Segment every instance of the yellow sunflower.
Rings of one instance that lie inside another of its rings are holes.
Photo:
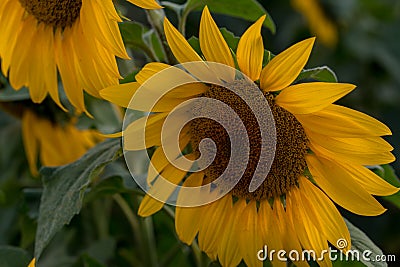
[[[80,158],[90,148],[103,139],[97,131],[93,130],[81,130],[76,127],[73,121],[69,121],[63,125],[44,117],[38,115],[29,109],[26,109],[22,116],[22,134],[25,151],[32,175],[38,176],[38,157],[42,166],[61,166],[72,162]]]
[[[147,179],[148,183],[162,191],[165,181],[156,179],[159,173],[171,183],[188,187],[199,186],[215,181],[229,162],[230,145],[222,126],[200,117],[186,124],[179,136],[180,148],[192,147],[192,152],[185,157],[198,157],[200,141],[208,137],[215,141],[218,153],[211,165],[199,172],[187,172],[177,168],[169,162],[161,144],[161,131],[166,117],[177,105],[191,99],[205,97],[223,101],[237,113],[245,125],[250,141],[250,157],[245,171],[236,185],[228,194],[214,202],[199,207],[176,207],[175,221],[176,231],[182,241],[190,245],[196,237],[200,248],[213,260],[218,260],[224,266],[236,266],[243,260],[249,266],[263,266],[257,254],[266,244],[269,251],[292,251],[313,250],[319,255],[331,245],[345,252],[351,247],[350,235],[345,223],[334,203],[356,214],[371,216],[382,214],[386,209],[371,195],[391,195],[398,190],[365,167],[366,165],[385,164],[393,161],[392,147],[380,137],[391,133],[387,126],[367,115],[333,103],[353,90],[355,86],[350,84],[317,82],[293,83],[307,63],[315,38],[306,39],[292,46],[276,56],[263,68],[264,47],[260,31],[265,17],[261,17],[244,33],[239,42],[235,58],[206,7],[203,11],[200,24],[199,40],[203,58],[199,55],[169,21],[165,19],[164,28],[168,43],[177,60],[182,63],[206,60],[235,67],[235,59],[240,70],[252,80],[268,102],[275,121],[277,142],[274,161],[269,172],[264,174],[266,180],[253,192],[249,192],[248,188],[260,154],[260,137],[258,132],[253,130],[258,126],[238,96],[219,86],[198,83],[183,85],[160,99],[151,111],[150,116],[135,121],[124,130],[125,141],[123,149],[132,150],[154,147]],[[128,103],[140,87],[154,75],[168,68],[164,63],[149,63],[136,76],[137,82],[107,88],[99,92],[104,98],[122,106],[141,110],[140,103],[136,106]],[[161,209],[165,203],[147,194],[141,203],[138,213],[142,216],[150,216]],[[326,255],[318,262],[322,266],[332,266],[331,260]],[[271,259],[274,266],[286,266],[285,262],[278,259],[275,254]],[[305,260],[294,261],[298,266],[308,266]],[[173,191],[165,189],[163,194],[166,200]],[[337,240],[345,240],[346,246],[339,245]],[[160,91],[165,84],[159,84]],[[141,133],[146,127],[146,135]],[[173,75],[170,79],[179,79]],[[171,136],[172,143],[176,136]],[[252,89],[245,87],[243,91]]]
[[[1,0],[0,5],[0,31],[2,36],[0,40],[0,55],[2,71],[9,78],[11,86],[17,90],[24,86],[30,88],[31,99],[36,103],[41,103],[48,93],[57,104],[62,107],[59,98],[57,76],[57,70],[60,75],[66,95],[78,112],[86,111],[84,101],[83,90],[96,97],[100,97],[98,91],[105,87],[118,84],[120,76],[116,62],[115,56],[125,59],[129,58],[125,50],[119,30],[118,24],[121,20],[116,11],[111,0]],[[129,1],[145,8],[161,8],[155,1],[131,0]]]

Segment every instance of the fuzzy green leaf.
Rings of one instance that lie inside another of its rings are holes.
[[[352,250],[356,250],[360,252],[360,261],[368,267],[386,267],[387,263],[382,261],[378,262],[379,261],[374,261],[377,255],[384,255],[381,249],[374,244],[366,234],[347,220],[345,218],[345,222],[349,230],[351,238],[352,244]],[[363,252],[369,260],[367,260],[362,256]]]
[[[330,82],[335,83],[337,82],[337,78],[335,74],[330,68],[326,66],[321,66],[323,67],[319,67],[311,69],[306,69],[302,71],[296,80],[297,81],[305,80],[308,79],[317,81],[322,82]]]
[[[43,168],[42,171],[44,188],[41,200],[35,246],[35,256],[37,260],[51,239],[64,225],[69,223],[75,214],[80,212],[85,191],[92,179],[96,178],[106,165],[120,156],[120,139],[113,139],[105,141],[91,149],[81,158],[76,162],[56,168]]]

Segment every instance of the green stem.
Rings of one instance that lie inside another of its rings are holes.
[[[126,42],[126,44],[127,46],[136,47],[142,50],[151,61],[159,61],[159,59],[154,50],[146,46],[138,45],[131,42]]]
[[[165,16],[165,14],[164,10],[158,9],[160,10],[146,10],[148,20],[152,27],[155,31],[156,35],[159,40],[160,41],[162,50],[165,56],[166,63],[173,65],[174,64],[178,63],[174,57],[170,48],[168,45],[164,32],[163,27],[163,23]]]
[[[133,213],[131,208],[123,197],[119,194],[115,194],[114,196],[113,194],[113,198],[119,206],[123,212],[127,219],[132,229],[133,235],[134,233],[134,238],[139,246],[139,247],[143,247],[140,245],[142,244],[141,231],[139,223],[136,217]]]
[[[154,267],[158,266],[157,251],[154,233],[154,227],[152,217],[147,217],[143,219],[143,229],[144,231],[147,248],[147,252],[149,255],[149,266],[154,266]]]

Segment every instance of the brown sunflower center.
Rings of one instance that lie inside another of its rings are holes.
[[[79,17],[80,11],[82,4],[82,0],[19,0],[24,9],[30,14],[34,16],[38,21],[54,27],[63,29],[72,25]]]
[[[275,157],[271,167],[270,172],[265,174],[266,178],[260,187],[255,192],[249,192],[249,186],[258,163],[260,157],[261,145],[261,135],[257,120],[249,106],[237,95],[225,88],[218,86],[212,85],[208,91],[201,96],[219,100],[230,106],[240,118],[246,129],[249,138],[250,148],[249,162],[245,171],[241,178],[232,191],[233,195],[240,198],[259,200],[274,197],[278,197],[286,193],[294,186],[295,186],[300,175],[304,173],[306,166],[305,156],[308,148],[308,140],[303,128],[296,118],[289,112],[275,104],[272,95],[266,94],[265,96],[269,104],[275,121],[277,142],[276,146]],[[222,126],[215,121],[207,118],[199,118],[192,121],[190,125],[191,129],[191,144],[194,149],[195,153],[199,153],[198,146],[201,140],[205,138],[210,138],[215,142],[217,149],[217,153],[212,164],[204,170],[206,183],[216,180],[224,171],[230,161],[231,145],[228,133]],[[243,90],[249,89],[244,86]]]

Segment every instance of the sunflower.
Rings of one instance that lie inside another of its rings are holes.
[[[42,166],[61,166],[73,162],[82,156],[90,148],[103,139],[97,131],[91,129],[87,130],[78,129],[72,119],[63,125],[55,121],[37,114],[33,110],[27,109],[23,112],[22,119],[22,137],[26,155],[32,175],[37,176],[38,172],[37,166],[39,157]]]
[[[30,89],[31,100],[36,103],[42,102],[48,93],[55,102],[61,107],[58,90],[57,71],[60,75],[66,95],[78,112],[86,111],[84,101],[83,90],[96,97],[99,97],[99,90],[105,87],[118,84],[120,76],[116,62],[115,56],[125,59],[129,58],[127,54],[119,31],[118,24],[121,20],[116,11],[111,0],[2,0],[0,4],[0,31],[2,35],[0,42],[0,55],[2,71],[9,79],[11,86],[17,90],[24,86]],[[145,8],[161,8],[155,1],[131,0],[129,1]]]
[[[176,207],[175,220],[176,232],[184,243],[191,244],[196,237],[200,248],[213,260],[218,260],[224,266],[236,266],[243,260],[248,266],[263,266],[256,254],[267,244],[269,251],[293,251],[314,250],[319,256],[332,245],[344,252],[351,248],[349,231],[334,203],[356,214],[370,216],[382,214],[386,209],[371,195],[390,195],[399,191],[364,166],[393,162],[392,147],[380,137],[391,133],[387,126],[367,115],[333,103],[353,90],[355,86],[350,84],[317,82],[295,83],[296,79],[305,66],[312,49],[314,38],[307,39],[290,47],[273,58],[263,68],[264,47],[260,32],[265,16],[256,21],[241,37],[235,54],[232,53],[206,6],[200,21],[199,41],[202,54],[208,62],[217,62],[234,68],[236,64],[240,71],[249,77],[268,103],[275,122],[277,142],[274,159],[269,172],[264,174],[265,180],[253,193],[248,190],[260,154],[260,136],[257,123],[239,97],[221,86],[197,83],[184,85],[167,94],[150,110],[142,110],[140,104],[133,105],[128,103],[142,85],[147,88],[146,83],[154,75],[171,67],[162,63],[149,63],[136,76],[136,82],[107,88],[99,92],[105,99],[125,107],[151,112],[146,120],[138,119],[124,129],[124,150],[134,150],[155,147],[151,157],[147,180],[152,187],[161,190],[165,199],[154,199],[149,193],[144,197],[138,212],[140,216],[149,216],[160,210],[173,191],[164,189],[165,181],[156,178],[159,173],[172,184],[190,187],[205,185],[216,180],[229,162],[230,145],[223,127],[205,118],[197,118],[186,124],[179,136],[180,146],[188,159],[199,157],[199,143],[206,137],[215,141],[218,153],[210,166],[199,172],[182,171],[170,163],[161,144],[161,133],[164,121],[173,108],[188,100],[203,97],[219,100],[227,104],[238,114],[245,126],[250,139],[250,155],[245,172],[231,191],[220,199],[205,205],[193,207]],[[202,61],[202,57],[195,51],[173,25],[166,18],[164,26],[167,41],[177,60],[182,63]],[[232,82],[242,91],[253,90],[234,78]],[[331,261],[326,255],[318,263],[322,266],[332,266]],[[286,263],[270,256],[273,266],[286,266]],[[307,262],[293,258],[297,265],[308,266]],[[345,240],[347,245],[338,244],[338,240]],[[166,84],[157,83],[160,90]],[[171,136],[169,141],[173,142],[176,136]],[[168,79],[179,79],[176,75]],[[145,126],[146,134],[141,134]],[[187,152],[189,146],[192,150]]]

